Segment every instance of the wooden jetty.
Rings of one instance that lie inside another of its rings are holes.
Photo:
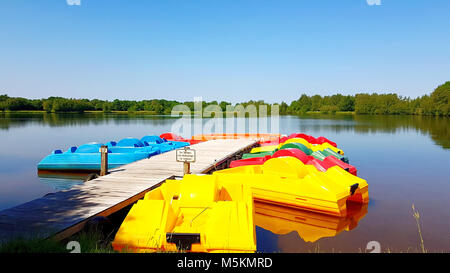
[[[183,175],[183,163],[176,161],[176,150],[132,163],[113,170],[109,174],[62,191],[56,192],[12,208],[0,211],[0,241],[7,241],[13,238],[44,238],[53,237],[59,240],[66,238],[81,230],[90,219],[99,216],[107,216],[132,204],[143,197],[145,193],[160,185],[167,179]],[[191,164],[191,173],[209,173],[215,170],[227,167],[230,161],[238,158],[244,153],[257,145],[257,140],[241,139],[225,139],[221,140],[213,140],[190,146],[196,153],[196,162]]]

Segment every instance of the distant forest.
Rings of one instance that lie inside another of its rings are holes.
[[[355,95],[343,95],[339,94],[328,96],[323,96],[319,95],[309,96],[303,93],[298,100],[295,100],[288,104],[286,102],[278,103],[280,110],[280,114],[301,114],[311,112],[333,113],[340,112],[354,112],[358,114],[397,115],[404,114],[419,115],[450,116],[450,81],[435,89],[430,95],[426,95],[413,99],[395,94],[360,93]],[[50,97],[46,99],[29,99],[18,97],[10,97],[7,95],[0,95],[0,111],[25,111],[68,112],[103,111],[103,112],[120,111],[134,112],[141,111],[147,111],[153,114],[170,114],[173,107],[179,104],[186,104],[193,112],[194,108],[194,102],[180,102],[172,100],[157,99],[137,101],[125,100],[117,100],[112,101],[93,99],[94,100],[56,97]],[[223,101],[219,102],[213,101],[211,102],[203,102],[203,107],[210,105],[219,105],[224,112],[230,103]],[[241,103],[244,107],[250,104],[259,105],[266,104],[263,100],[251,101]]]

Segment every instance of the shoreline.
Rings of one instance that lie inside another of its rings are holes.
[[[11,113],[26,114],[77,114],[81,115],[86,114],[108,114],[131,115],[144,115],[166,117],[172,117],[171,114],[159,114],[154,111],[144,111],[146,110],[132,112],[128,111],[117,111],[117,110],[105,112],[100,110],[89,110],[81,112],[71,111],[67,111],[49,112],[42,110],[8,110],[4,111],[0,111],[2,115]],[[423,117],[421,116],[430,117],[440,117],[444,118],[450,116],[442,115],[434,115],[413,113],[409,114],[370,114],[356,113],[356,111],[342,111],[330,112],[312,111],[308,111],[304,113],[287,113],[279,114],[279,116],[291,116],[314,115],[341,115],[364,116],[414,116]],[[230,112],[223,112],[224,116]],[[192,116],[195,116],[195,113],[192,113]],[[269,113],[267,116],[271,116]]]

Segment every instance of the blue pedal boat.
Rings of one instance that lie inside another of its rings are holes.
[[[165,152],[191,145],[187,142],[175,141],[169,141],[165,139],[155,135],[149,135],[141,138],[141,142],[148,145],[153,146],[155,145],[160,148],[162,152]]]
[[[79,146],[81,147],[71,147],[68,151],[64,152],[57,150],[54,151],[39,162],[38,166],[38,170],[59,171],[73,171],[92,172],[99,171],[101,167],[101,155],[99,151],[101,146],[105,144],[99,143],[90,143]],[[108,169],[113,169],[121,166],[127,164],[159,154],[161,150],[151,150],[151,147],[147,147],[142,149],[132,149],[128,147],[108,147]]]
[[[162,149],[156,145],[149,145],[148,143],[140,141],[139,139],[135,138],[125,138],[119,141],[120,142],[111,141],[107,143],[106,144],[111,151],[115,153],[124,153],[145,152],[152,153],[156,151],[158,153],[156,154],[162,153]]]
[[[42,160],[38,165],[38,171],[55,171],[62,172],[66,171],[87,172],[95,172],[100,170],[101,166],[101,156],[99,150],[102,145],[108,146],[108,169],[113,169],[121,166],[127,164],[159,154],[189,145],[187,142],[169,141],[162,139],[158,136],[145,136],[140,140],[136,138],[124,138],[118,142],[112,141],[105,144],[95,142],[82,145],[78,147],[71,147],[68,151],[64,152],[60,150],[56,150]]]
[[[116,142],[112,141],[105,144],[114,151],[119,152],[139,150],[148,151],[153,151],[157,150],[160,153],[164,153],[176,149],[187,146],[189,146],[189,143],[176,141],[168,141],[157,136],[145,136],[139,140],[139,139],[135,138],[125,138],[116,143]]]

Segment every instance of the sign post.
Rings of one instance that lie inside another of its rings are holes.
[[[99,149],[99,151],[101,154],[101,165],[100,176],[104,176],[104,175],[108,174],[108,147],[104,145]]]
[[[191,147],[186,146],[185,148],[179,149],[176,150],[176,161],[179,162],[183,162],[183,174],[189,174],[190,172],[190,163],[195,162],[196,160],[196,154],[195,150],[190,148]]]

